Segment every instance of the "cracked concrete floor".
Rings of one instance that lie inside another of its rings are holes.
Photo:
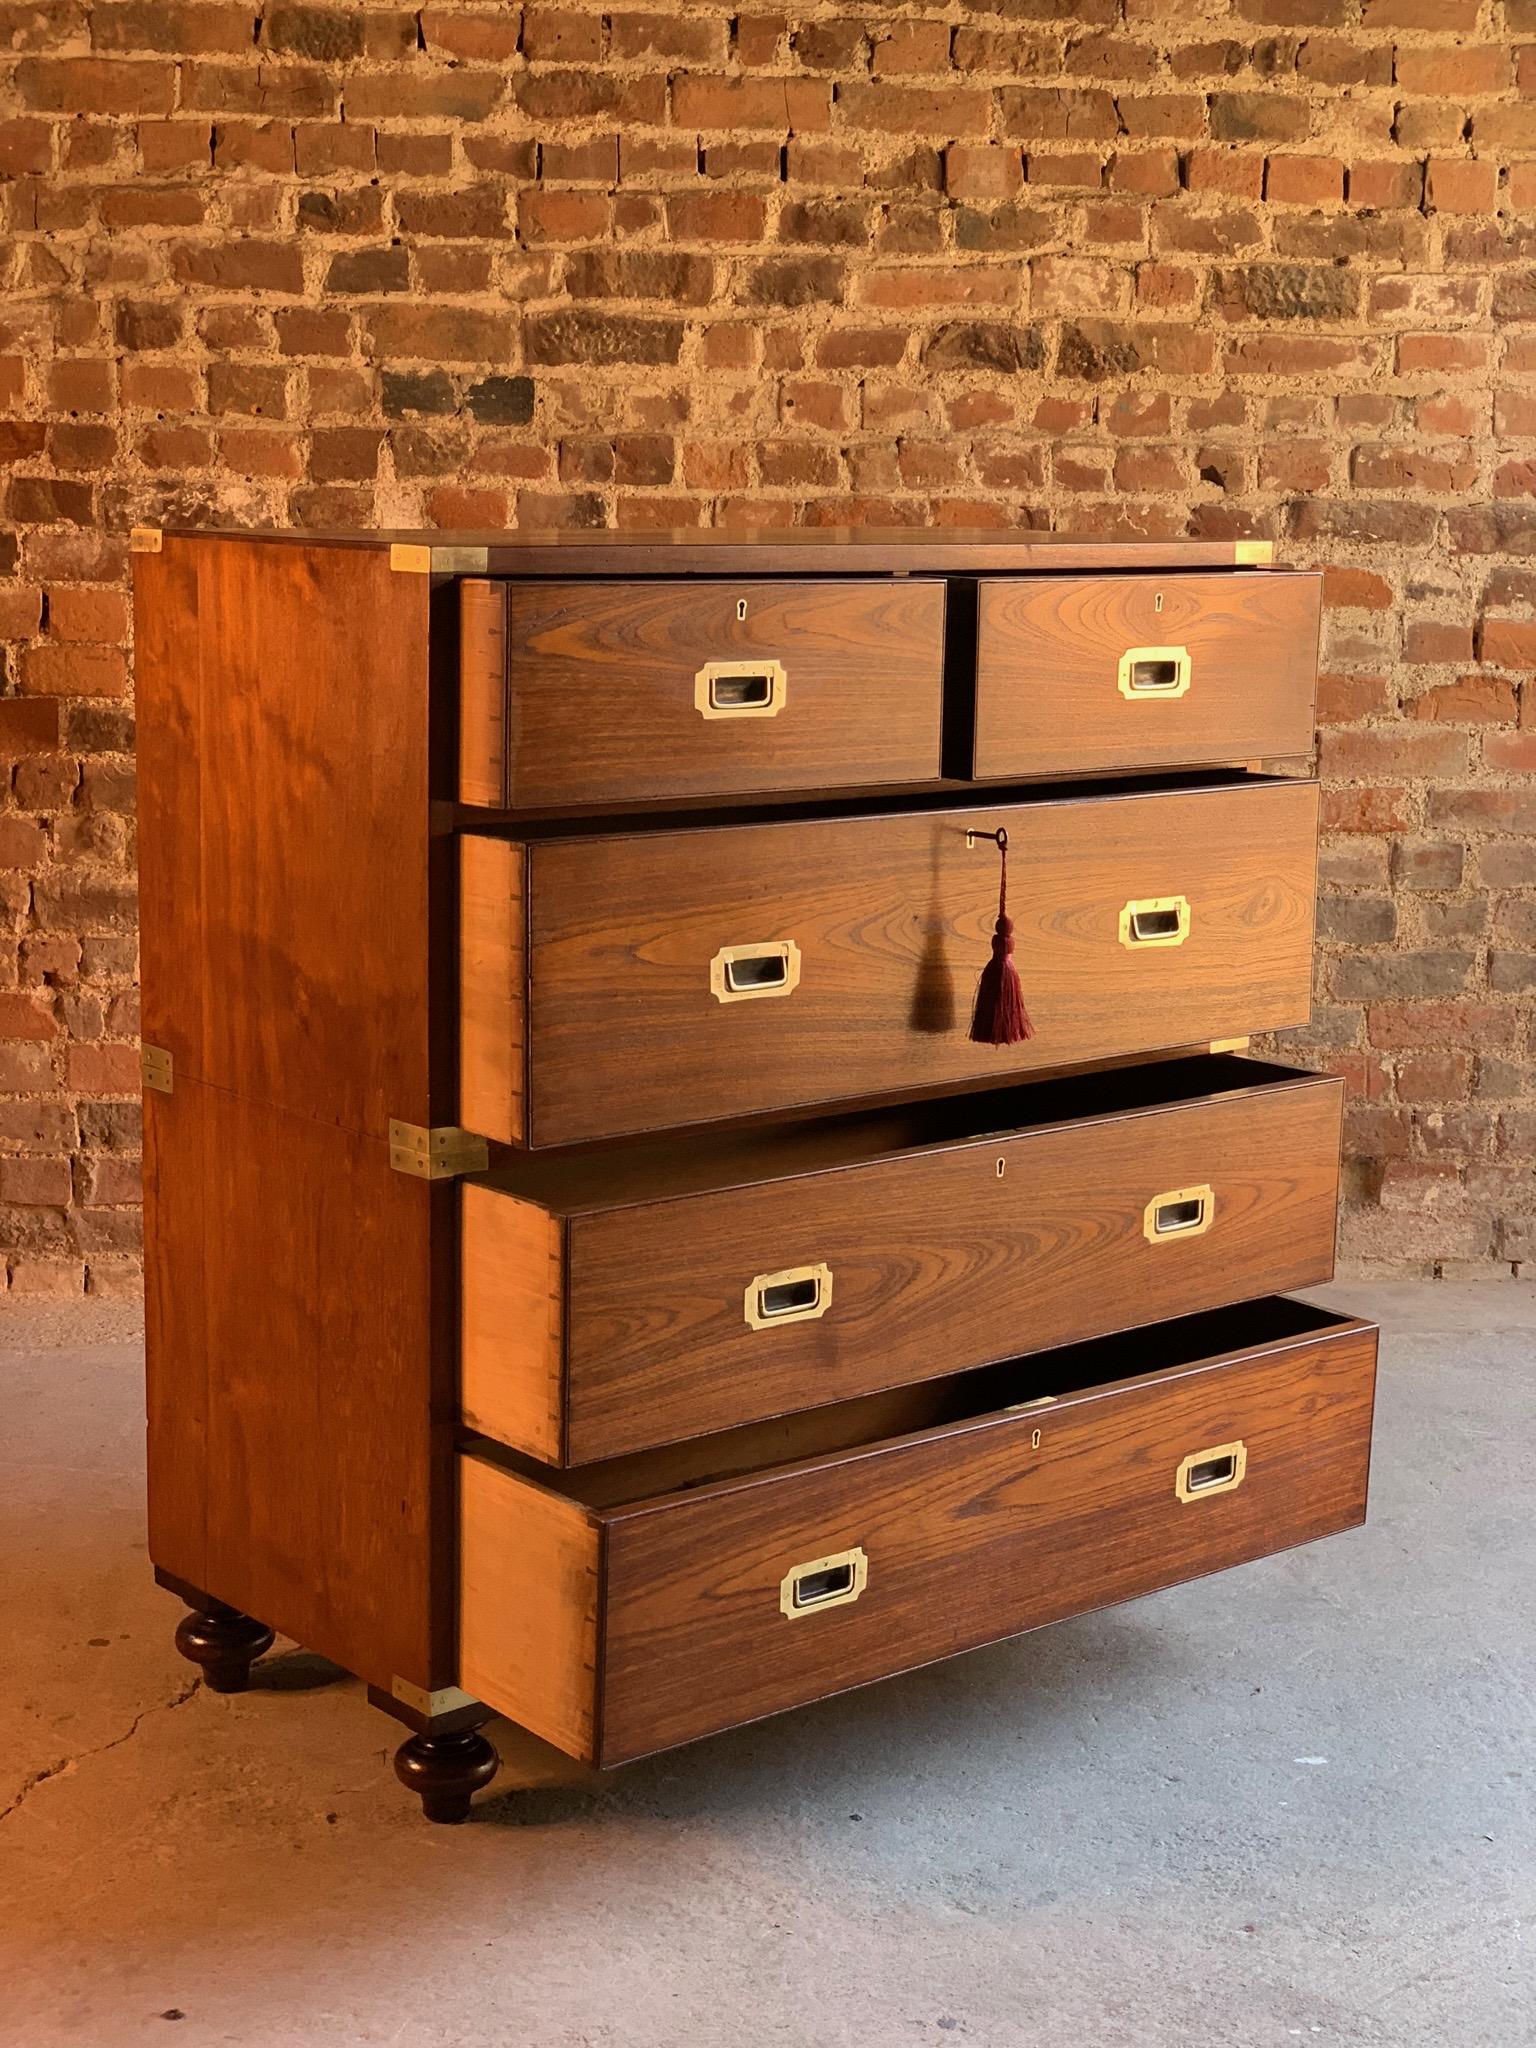
[[[1357,2048],[1530,2048],[1535,2010],[1533,1756],[1536,1290],[1512,1284],[1329,1291],[1386,1323],[1371,1523],[1366,1530],[879,1686],[599,1780],[497,1723],[505,1771],[467,1828],[428,1828],[387,1769],[397,1731],[321,1660],[280,1645],[249,1696],[224,1700],[196,1686],[170,1645],[179,1606],[152,1586],[143,1548],[137,1328],[126,1309],[0,1310],[0,1352],[10,1444],[0,1546],[5,1608],[0,1710],[0,2041],[22,2048],[136,2048],[136,2044],[528,2044],[528,2048],[870,2048],[953,2039],[1006,2048],[1075,2039],[1091,2048],[1266,2048],[1299,2040]]]

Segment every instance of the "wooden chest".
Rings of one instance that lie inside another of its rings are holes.
[[[500,1711],[585,1760],[611,1765],[967,1648],[1351,1526],[1364,1516],[1376,1340],[1371,1326],[1281,1296],[1332,1276],[1341,1084],[1243,1055],[1249,1037],[1308,1015],[1317,789],[1293,770],[1311,750],[1320,579],[1273,567],[1264,544],[928,534],[233,535],[137,533],[152,1558],[191,1609],[177,1638],[215,1686],[237,1688],[275,1629],[338,1661],[413,1731],[396,1764],[433,1819],[460,1819],[496,1764],[479,1726]],[[967,1030],[998,907],[1000,833],[1029,1038],[978,1044]]]

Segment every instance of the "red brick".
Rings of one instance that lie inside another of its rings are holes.
[[[1426,204],[1432,211],[1475,214],[1492,212],[1497,202],[1498,182],[1498,164],[1493,162],[1432,158],[1428,165],[1426,183]]]

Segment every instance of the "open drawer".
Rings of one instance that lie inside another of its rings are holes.
[[[573,1755],[608,1766],[958,1652],[1351,1527],[1365,1518],[1376,1352],[1375,1327],[1301,1302],[1267,1299],[560,1475],[539,1474],[485,1445],[461,1455],[461,1679],[465,1690]]]
[[[460,1125],[503,1143],[546,1147],[856,1098],[903,1095],[1237,1037],[1302,1022],[1310,1005],[1317,815],[1316,784],[1259,777],[1127,790],[751,824],[511,839],[471,833],[461,837]],[[998,829],[1006,830],[1015,957],[1035,1036],[1004,1047],[971,1043],[967,1032],[977,976],[988,958],[999,893]]]
[[[1337,1080],[1256,1060],[1210,1054],[758,1133],[523,1156],[462,1189],[461,1412],[468,1427],[551,1464],[588,1462],[1239,1300],[1323,1282],[1332,1277],[1342,1088]]]
[[[1316,572],[1261,571],[982,580],[978,587],[977,668],[973,749],[962,770],[979,778],[1086,772],[1310,754],[1312,746],[1322,579]]]

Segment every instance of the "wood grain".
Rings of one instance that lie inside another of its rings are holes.
[[[529,1144],[545,1146],[882,1092],[910,1091],[1283,1027],[1309,1012],[1317,788],[1295,781],[832,820],[540,841],[530,848]],[[965,1028],[997,905],[996,847],[966,844],[966,827],[1010,832],[1010,908],[1034,1039],[1005,1049],[971,1045]],[[793,995],[721,1005],[710,992],[709,963],[721,946],[788,939],[800,945],[804,967]],[[1193,904],[1192,932],[1185,945],[1134,952],[1119,943],[1119,916],[1128,899],[1177,894]]]
[[[177,536],[136,566],[145,1036],[174,1053],[175,1091],[149,1107],[147,1342],[152,1553],[155,1564],[387,1689],[395,1675],[428,1687],[448,1682],[453,1666],[451,1602],[454,1358],[436,1335],[443,1304],[432,1267],[454,1200],[388,1170],[387,1121],[433,1122],[430,1089],[428,607],[427,580],[391,574],[385,555]]]
[[[939,580],[823,581],[747,580],[507,584],[507,802],[516,807],[819,788],[854,780],[867,784],[930,778],[939,772],[945,585]],[[705,717],[695,705],[695,677],[707,662],[779,661],[786,673],[783,707],[772,716]],[[478,668],[487,629],[465,651]]]
[[[987,579],[979,585],[974,773],[982,778],[1305,755],[1311,753],[1322,581],[1317,573],[1241,573]],[[1127,699],[1118,688],[1119,659],[1129,647],[1184,645],[1192,658],[1191,686],[1182,697]]]
[[[1333,1271],[1341,1086],[1310,1076],[1295,1082],[917,1151],[838,1170],[579,1214],[569,1222],[569,1349],[564,1363],[568,1428],[563,1454],[528,1441],[528,1413],[547,1403],[550,1354],[528,1332],[548,1325],[535,1296],[549,1281],[528,1205],[484,1188],[466,1191],[466,1217],[495,1215],[499,1239],[465,1235],[466,1421],[535,1455],[581,1463],[1257,1295],[1328,1281]],[[819,1262],[832,1269],[832,1303],[821,1319],[753,1330],[742,1310],[752,1276]],[[1201,1184],[1215,1189],[1215,1223],[1202,1234],[1150,1243],[1143,1231],[1145,1205],[1160,1193]]]
[[[526,958],[525,849],[516,842],[465,834],[460,841],[459,1020],[460,1044],[459,1123],[476,1133],[509,1144],[522,1144],[526,1131]]]
[[[1136,1596],[1352,1526],[1364,1520],[1375,1360],[1375,1332],[1349,1323],[1334,1333],[1114,1390],[813,1465],[614,1514],[608,1523],[601,1761],[616,1763],[1039,1625]],[[869,1556],[868,1588],[857,1603],[788,1620],[779,1612],[779,1581],[794,1565],[859,1544]],[[1247,1443],[1247,1476],[1238,1490],[1184,1503],[1175,1496],[1175,1472],[1186,1455],[1237,1438]]]
[[[461,1412],[464,1425],[548,1462],[564,1461],[564,1228],[560,1218],[537,1206],[477,1185],[466,1185],[461,1194]]]
[[[499,1470],[481,1459],[461,1458],[460,1608],[461,1612],[460,1686],[569,1754],[589,1759],[595,1754],[599,1530],[584,1507]]]

